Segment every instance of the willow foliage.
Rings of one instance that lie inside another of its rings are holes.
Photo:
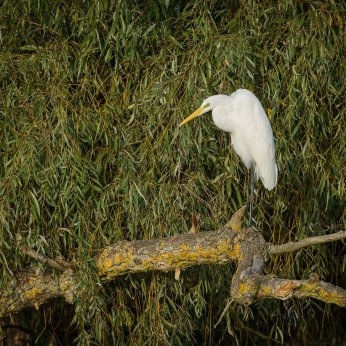
[[[62,256],[69,261],[81,261],[79,299],[72,307],[58,300],[41,307],[38,312],[30,309],[23,312],[24,324],[37,335],[37,345],[80,343],[129,345],[252,344],[268,344],[268,338],[292,343],[329,342],[334,345],[344,345],[345,310],[312,300],[279,302],[275,300],[261,301],[249,307],[232,305],[218,326],[214,328],[230,296],[229,287],[235,267],[205,266],[183,271],[179,281],[174,281],[174,273],[129,275],[103,286],[98,280],[91,258],[95,251],[118,241],[169,237],[189,230],[193,213],[203,213],[201,230],[215,230],[226,222],[235,210],[248,201],[248,173],[232,149],[229,136],[215,127],[209,115],[203,116],[180,129],[177,125],[206,98],[214,94],[229,94],[239,88],[249,88],[259,97],[271,121],[275,139],[279,177],[276,189],[269,193],[257,182],[255,201],[255,226],[269,242],[280,243],[346,229],[346,161],[345,79],[346,75],[346,4],[342,1],[263,1],[96,0],[4,1],[0,13],[0,212],[1,287],[8,285],[11,273],[32,263],[20,250],[14,235],[20,231],[27,245],[50,257]],[[314,271],[328,281],[346,287],[345,243],[337,242],[273,258],[265,270],[279,276],[305,278]]]

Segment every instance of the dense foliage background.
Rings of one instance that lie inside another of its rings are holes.
[[[346,161],[345,79],[346,75],[346,6],[344,1],[228,1],[42,0],[4,1],[0,13],[0,211],[1,286],[5,288],[13,272],[35,261],[24,256],[14,235],[20,232],[29,246],[51,257],[61,256],[70,261],[81,260],[79,298],[73,306],[57,299],[39,308],[23,310],[22,323],[37,345],[67,345],[92,343],[106,345],[214,345],[268,345],[273,343],[345,345],[346,310],[313,300],[260,301],[248,307],[232,304],[218,326],[214,328],[230,297],[229,286],[236,266],[202,266],[183,271],[178,282],[172,272],[122,276],[113,282],[100,285],[91,259],[97,250],[121,240],[148,239],[171,236],[189,230],[193,213],[203,213],[201,230],[215,230],[226,222],[235,210],[248,201],[248,173],[232,149],[229,136],[213,124],[210,113],[179,129],[178,124],[201,104],[203,99],[214,94],[229,94],[241,87],[250,89],[257,95],[267,112],[273,127],[279,175],[277,187],[270,193],[258,182],[255,193],[255,227],[263,232],[266,239],[276,244],[346,229]],[[306,278],[315,271],[325,280],[346,288],[346,243],[341,241],[274,257],[267,265],[266,272],[288,278]]]

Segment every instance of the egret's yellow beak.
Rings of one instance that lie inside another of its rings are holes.
[[[201,107],[198,109],[188,117],[181,123],[180,124],[179,126],[181,126],[191,120],[197,116],[202,112],[205,107]]]

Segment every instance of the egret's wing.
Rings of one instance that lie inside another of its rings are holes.
[[[249,169],[252,164],[255,168],[256,177],[261,179],[265,187],[270,190],[275,187],[277,178],[277,168],[275,160],[275,147],[273,135],[269,120],[260,102],[254,94],[245,89],[241,89],[232,94],[233,103],[232,120],[235,121],[234,125],[235,131],[231,134],[233,147],[244,163]]]
[[[258,99],[254,107],[253,120],[256,127],[256,132],[253,138],[252,144],[250,149],[256,164],[256,175],[260,177],[265,187],[269,190],[271,190],[275,187],[277,179],[277,166],[275,160],[275,147],[272,129],[268,118],[261,104]]]

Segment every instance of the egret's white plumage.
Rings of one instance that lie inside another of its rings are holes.
[[[257,97],[251,91],[244,89],[240,89],[229,96],[225,95],[217,95],[207,98],[202,104],[200,108],[181,123],[180,126],[197,116],[212,110],[212,116],[216,126],[225,131],[230,133],[233,147],[235,151],[240,157],[246,167],[253,171],[254,176],[262,181],[264,185],[268,190],[272,190],[276,184],[278,172],[275,160],[275,148],[273,135],[271,125],[261,104]],[[250,216],[252,216],[252,199],[251,197]],[[252,183],[252,197],[253,195],[253,181]]]

